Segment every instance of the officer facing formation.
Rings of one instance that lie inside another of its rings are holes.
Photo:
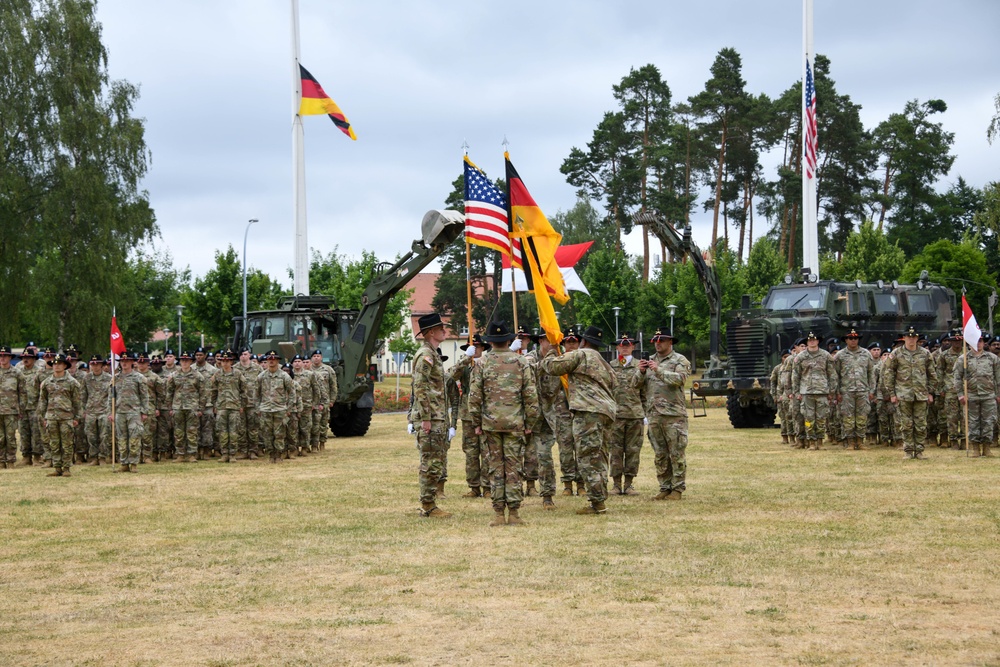
[[[421,510],[421,516],[433,518],[445,518],[451,515],[436,506],[438,483],[443,473],[444,459],[447,449],[447,404],[443,366],[437,350],[446,337],[444,324],[439,314],[433,313],[419,318],[417,335],[423,337],[423,343],[415,354],[412,375],[413,406],[411,412],[412,421],[416,425],[417,443],[420,454],[419,479]]]
[[[826,431],[826,422],[829,412],[829,404],[836,391],[837,379],[833,358],[827,351],[819,348],[818,338],[812,331],[806,337],[806,350],[795,356],[793,364],[792,381],[792,390],[800,404],[804,428],[805,443],[810,450],[819,450]]]
[[[863,447],[862,443],[867,431],[867,421],[870,408],[870,402],[874,397],[875,386],[874,363],[871,354],[859,346],[860,335],[853,328],[844,338],[848,347],[838,352],[833,361],[837,376],[837,398],[841,419],[842,436],[845,441],[845,446],[858,450]]]
[[[936,384],[937,376],[929,351],[917,345],[918,335],[914,328],[910,327],[904,335],[904,347],[894,351],[886,363],[884,379],[891,403],[897,406],[899,422],[904,448],[904,457],[911,459],[922,459],[926,435],[927,405],[934,400],[929,390]]]

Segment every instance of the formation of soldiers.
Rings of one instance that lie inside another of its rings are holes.
[[[680,500],[686,488],[686,451],[688,426],[684,387],[691,370],[689,360],[672,349],[676,339],[665,329],[659,329],[651,339],[656,353],[644,360],[634,357],[635,341],[624,333],[616,342],[617,358],[608,363],[599,352],[605,347],[602,330],[593,326],[566,334],[559,349],[541,335],[510,331],[504,322],[491,322],[485,334],[462,346],[463,356],[446,374],[438,348],[446,335],[441,316],[432,313],[417,320],[423,343],[414,358],[409,431],[415,433],[420,454],[419,481],[422,516],[436,518],[451,516],[436,504],[444,496],[450,439],[456,435],[458,420],[462,423],[462,450],[465,457],[466,498],[489,497],[495,514],[490,526],[523,525],[519,510],[525,496],[541,495],[543,510],[555,510],[556,476],[553,447],[557,446],[563,496],[586,496],[588,503],[576,513],[598,515],[606,513],[608,495],[638,495],[632,484],[637,475],[645,429],[653,446],[659,490],[653,500]]]
[[[298,355],[283,368],[278,353],[272,350],[258,358],[245,349],[238,356],[230,349],[213,356],[203,348],[177,355],[170,349],[161,358],[127,352],[118,359],[120,369],[112,383],[109,361],[96,354],[86,364],[79,362],[80,354],[74,345],[63,354],[28,343],[15,367],[11,347],[0,347],[0,467],[35,466],[50,468],[49,476],[70,476],[73,464],[116,465],[115,472],[137,472],[139,463],[174,461],[186,463],[216,458],[222,462],[257,459],[267,455],[273,463],[324,450],[331,410],[339,390],[335,370],[324,363],[319,349],[306,358]],[[22,463],[17,464],[18,444]]]
[[[904,450],[904,459],[923,459],[926,446],[966,450],[967,439],[969,457],[990,456],[990,446],[996,446],[998,435],[997,407],[1000,402],[1000,340],[982,334],[975,351],[970,350],[963,360],[964,339],[960,329],[937,341],[929,341],[912,327],[898,336],[891,350],[883,350],[877,341],[861,349],[859,334],[853,330],[843,338],[846,348],[831,344],[823,350],[812,332],[783,353],[782,362],[772,370],[770,388],[780,416],[782,441],[798,449],[819,450],[825,436],[829,443],[857,450],[884,445]],[[968,439],[966,435],[966,408],[968,413]]]

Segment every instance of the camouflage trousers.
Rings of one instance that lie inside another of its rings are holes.
[[[829,400],[826,394],[806,394],[802,396],[801,407],[804,426],[804,437],[808,440],[822,440],[826,433],[826,424],[829,413]]]
[[[968,425],[969,441],[973,444],[992,444],[995,426],[997,422],[998,407],[995,397],[971,397],[968,401],[968,410],[969,414]]]
[[[51,452],[48,428],[42,425],[44,420],[43,416],[36,412],[36,418],[40,427],[40,438],[42,446],[43,456],[43,460],[50,461],[52,457]]]
[[[475,428],[470,420],[462,420],[462,449],[465,456],[466,484],[471,488],[477,488],[481,487],[485,490],[490,488],[490,484],[488,472],[488,462],[486,449],[482,445],[482,437],[475,434]]]
[[[52,419],[47,421],[46,432],[47,430],[51,458],[54,469],[69,470],[73,462],[75,431],[71,420]]]
[[[964,411],[958,400],[958,395],[949,393],[945,395],[944,410],[946,416],[948,437],[953,444],[963,440],[965,436]]]
[[[793,432],[796,439],[805,439],[805,427],[802,409],[802,401],[796,398],[788,398],[788,406],[790,426],[790,436]]]
[[[243,419],[244,427],[240,433],[239,443],[237,447],[240,454],[248,455],[252,453],[256,454],[260,454],[260,430],[259,413],[256,408],[246,408]]]
[[[543,418],[539,428],[530,434],[529,446],[533,446],[536,452],[536,457],[538,461],[539,480],[539,495],[546,497],[555,496],[555,469],[552,451],[555,444],[555,435]]]
[[[168,413],[167,408],[161,408],[160,416],[156,419],[156,431],[154,439],[154,450],[161,454],[171,453],[174,451],[173,442],[173,419]]]
[[[898,422],[896,415],[898,411],[895,405],[886,400],[879,400],[877,403],[877,421],[878,425],[877,430],[880,444],[890,446],[896,441],[901,439]]]
[[[293,454],[297,453],[298,444],[299,422],[299,413],[294,410],[290,410],[285,421],[284,436],[285,450]]]
[[[199,426],[200,421],[196,411],[192,410],[176,410],[173,415],[175,450],[176,456],[180,457],[187,456],[193,456],[197,453]]]
[[[78,424],[74,429],[74,449],[75,453],[85,456],[89,449],[89,447],[85,433],[83,419]]]
[[[867,432],[867,424],[870,405],[867,392],[848,392],[841,395],[839,407],[841,426],[841,437],[846,438],[863,438]]]
[[[616,419],[609,430],[610,470],[610,477],[613,479],[621,476],[636,477],[638,473],[641,451],[643,443],[643,418],[636,419]]]
[[[898,410],[895,416],[898,420],[905,452],[922,452],[924,448],[927,424],[926,425],[928,403],[924,400],[907,401],[900,400],[896,403]]]
[[[0,414],[0,462],[12,464],[16,462],[17,452],[17,433],[19,426],[20,419],[18,414]]]
[[[878,402],[873,400],[869,402],[868,415],[867,419],[866,432],[869,437],[878,437],[878,414],[877,410]]]
[[[144,424],[141,413],[128,413],[116,412],[115,421],[117,443],[120,454],[119,459],[121,463],[131,465],[139,463],[143,441],[144,429]]]
[[[934,395],[934,402],[928,405],[927,426],[927,438],[930,440],[936,440],[940,430],[940,413],[944,402],[940,395]]]
[[[842,431],[840,405],[838,401],[828,402],[828,414],[826,426],[826,435],[832,441],[838,441],[843,438]]]
[[[312,414],[310,428],[310,444],[314,450],[318,450],[320,445],[325,443],[326,433],[329,423],[328,419],[324,422],[324,414],[329,414],[329,409],[324,405],[323,409],[313,411]]]
[[[222,455],[231,457],[236,455],[238,446],[243,439],[244,423],[241,411],[230,409],[218,409],[215,420],[216,436],[217,447]]]
[[[521,466],[524,459],[525,439],[523,435],[518,433],[485,431],[481,437],[487,450],[488,462],[488,472],[492,483],[491,496],[493,510],[502,511],[505,507],[516,510],[520,507],[523,498]]]
[[[285,449],[286,425],[289,415],[285,412],[265,412],[261,411],[259,414],[259,424],[263,450],[267,453],[273,456],[284,453]]]
[[[159,418],[154,411],[148,415],[146,419],[143,423],[143,430],[141,452],[141,461],[145,462],[152,459],[154,444]]]
[[[553,419],[547,419],[550,427],[554,433],[558,444],[560,467],[560,481],[565,482],[583,481],[579,478],[576,454],[575,441],[573,436],[572,415],[568,411],[564,413],[557,409]]]
[[[605,501],[607,496],[608,466],[606,455],[606,442],[607,432],[613,421],[611,417],[595,412],[573,411],[573,435],[576,447],[578,472],[586,487],[588,500],[592,503]]]
[[[199,446],[210,450],[214,448],[214,423],[215,419],[211,411],[205,411],[200,418],[199,423]]]
[[[19,425],[20,443],[22,454],[26,459],[30,455],[41,456],[43,452],[41,439],[39,422],[34,410],[30,410],[27,415],[21,419]]]
[[[533,482],[539,480],[539,468],[538,453],[535,447],[529,446],[525,446],[523,452],[523,460],[521,468],[521,472],[523,481]]]
[[[89,449],[89,456],[90,460],[102,458],[108,460],[110,455],[111,424],[108,418],[107,414],[87,414],[84,421],[85,431],[87,436]]]
[[[448,436],[448,428],[446,425],[445,442],[445,447],[441,474],[439,478],[439,482],[446,482],[448,479],[448,453],[450,450],[451,444],[451,440]]]
[[[780,420],[780,431],[782,436],[789,436],[794,437],[794,428],[790,421],[789,404],[789,400],[785,399],[776,401],[777,414]]]
[[[310,408],[305,408],[299,415],[299,427],[297,445],[304,451],[308,451],[311,445],[311,436],[313,425],[313,416],[316,412]]]
[[[655,416],[650,418],[648,432],[650,441],[654,451],[654,463],[660,492],[686,491],[686,450],[688,435],[688,417]]]
[[[419,471],[419,486],[420,502],[435,504],[438,483],[441,479],[448,440],[446,422],[436,420],[431,422],[431,428],[429,433],[425,433],[418,422],[416,426],[417,443],[420,454]]]

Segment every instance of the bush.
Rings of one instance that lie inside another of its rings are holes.
[[[409,393],[401,391],[397,401],[395,390],[385,391],[378,389],[374,389],[374,412],[379,413],[407,411],[409,408]]]

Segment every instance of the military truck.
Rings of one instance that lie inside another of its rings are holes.
[[[760,305],[751,305],[749,296],[744,296],[740,308],[730,313],[726,334],[728,361],[709,367],[701,380],[693,385],[694,392],[701,396],[727,396],[727,408],[731,423],[737,428],[770,427],[774,422],[776,407],[770,395],[770,372],[780,362],[782,352],[811,331],[822,341],[839,340],[854,328],[861,336],[861,346],[879,341],[883,348],[890,347],[902,331],[911,326],[932,340],[961,324],[954,291],[929,281],[925,272],[915,285],[901,285],[895,281],[870,283],[825,281],[809,276],[797,284],[787,275],[784,284],[772,287]]]
[[[424,215],[421,226],[422,237],[412,242],[410,251],[396,262],[379,266],[362,296],[362,308],[358,310],[340,308],[331,296],[283,296],[274,310],[249,312],[245,323],[242,316],[235,318],[234,348],[248,347],[256,355],[275,348],[286,360],[297,354],[306,355],[317,349],[321,351],[324,361],[335,369],[340,389],[329,419],[331,429],[336,437],[363,436],[368,430],[374,405],[373,382],[369,372],[372,354],[382,343],[378,335],[388,301],[463,232],[465,218],[460,212],[432,210]]]

